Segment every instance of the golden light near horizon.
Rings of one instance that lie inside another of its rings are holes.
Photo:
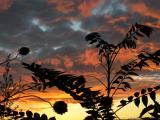
[[[65,114],[60,115],[55,112],[54,112],[53,108],[46,103],[42,102],[36,102],[34,101],[30,103],[30,105],[23,101],[20,101],[15,103],[15,106],[20,104],[20,105],[18,109],[22,109],[23,111],[27,110],[31,110],[32,112],[36,112],[38,111],[41,115],[45,113],[48,117],[52,117],[55,116],[57,120],[80,120],[84,119],[84,118],[89,115],[85,112],[87,110],[83,108],[82,108],[80,104],[78,103],[68,103],[68,112],[64,113]],[[144,107],[144,106],[141,102],[139,107],[137,107],[133,104],[135,103],[133,102],[130,104],[129,104],[120,110],[117,114],[121,119],[126,119],[131,118],[133,119],[138,118],[141,112]],[[113,108],[115,110],[119,109],[118,108],[117,106],[120,104],[120,100],[124,99],[126,98],[122,98],[114,101]],[[153,102],[150,98],[148,104],[153,104]],[[147,114],[143,117],[152,117],[148,114]],[[160,96],[158,93],[158,98],[159,100]],[[54,101],[51,102],[54,103]]]

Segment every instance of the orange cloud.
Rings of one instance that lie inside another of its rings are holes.
[[[51,59],[50,60],[50,64],[57,66],[60,65],[61,61],[57,58],[53,58]]]
[[[117,57],[117,61],[121,62],[119,63],[124,63],[131,59],[134,59],[136,55],[137,55],[136,50],[130,49],[122,49],[119,53]]]
[[[110,16],[107,16],[106,19],[107,23],[108,23],[113,27],[111,28],[115,30],[114,31],[118,32],[124,35],[126,32],[127,31],[126,28],[115,25],[119,23],[124,23],[128,21],[128,17],[124,16],[122,16],[114,18]],[[108,28],[106,27],[106,25],[104,29]],[[105,29],[105,31],[106,31],[106,30]]]
[[[13,0],[0,0],[0,11],[2,11],[6,10],[11,7],[11,6],[13,2]]]
[[[73,1],[69,0],[71,1],[65,0],[48,0],[49,5],[50,4],[53,4],[57,6],[54,6],[57,11],[60,12],[64,13],[68,13],[72,11],[73,11],[73,5],[74,5]]]
[[[151,40],[148,41],[150,42],[145,42],[144,44],[144,41],[138,40],[137,43],[137,47],[139,52],[144,48],[149,48],[149,51],[150,49],[152,53],[153,52],[159,49],[159,43],[153,42],[155,41],[151,39]]]
[[[64,59],[64,64],[66,68],[69,68],[73,67],[74,63],[71,59],[72,58],[70,58],[67,56],[65,56]]]
[[[128,19],[128,17],[122,16],[114,18],[113,19],[110,15],[110,17],[106,17],[110,19],[110,20],[106,22],[113,24],[114,25],[121,22],[126,22]]]
[[[0,66],[0,75],[3,75],[4,71],[5,73],[5,68]]]
[[[61,63],[60,59],[55,57],[56,58],[48,58],[41,60],[39,60],[35,63],[40,64],[50,64],[56,66],[60,65]]]
[[[158,21],[153,23],[149,22],[145,22],[144,24],[154,28],[160,28],[160,21]]]
[[[32,77],[31,79],[31,75],[24,75],[20,78],[22,79],[24,83],[29,83],[33,82]]]
[[[98,62],[99,64],[98,56],[96,50],[92,49],[86,49],[85,52],[80,55],[79,59],[79,63],[81,63],[85,65],[92,65],[95,66]]]
[[[140,3],[129,4],[129,9],[130,7],[131,11],[136,12],[142,15],[151,17],[155,18],[160,19],[160,16],[159,11],[154,10],[147,6],[145,3],[142,2]]]
[[[91,16],[91,9],[92,11],[95,7],[96,9],[96,7],[100,2],[100,0],[83,0],[83,2],[79,5],[78,9],[79,9],[81,15],[85,17],[87,17]]]

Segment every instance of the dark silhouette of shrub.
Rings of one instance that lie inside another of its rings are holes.
[[[34,113],[34,119],[37,120],[35,119],[40,119],[41,118],[39,114],[38,113]]]
[[[12,97],[27,90],[30,90],[37,87],[39,91],[47,89],[47,88],[56,87],[61,90],[72,96],[74,100],[76,100],[80,103],[82,107],[86,108],[89,115],[84,120],[112,120],[116,118],[120,119],[116,113],[124,107],[129,104],[133,102],[138,108],[141,102],[144,106],[144,108],[141,112],[139,117],[141,118],[148,112],[153,118],[142,118],[144,119],[160,119],[160,105],[157,100],[156,93],[160,88],[160,85],[156,86],[152,88],[143,88],[140,92],[136,92],[131,96],[126,99],[121,100],[117,110],[113,110],[112,106],[114,97],[118,90],[126,91],[131,88],[130,81],[134,81],[133,76],[138,76],[138,72],[144,68],[149,66],[149,61],[158,66],[160,62],[160,50],[152,52],[143,51],[138,54],[136,58],[126,64],[122,65],[118,71],[114,73],[112,70],[116,59],[118,55],[122,48],[127,49],[134,49],[137,47],[136,42],[139,38],[141,38],[145,36],[149,37],[153,31],[151,27],[144,25],[136,23],[130,28],[125,37],[122,41],[117,44],[111,44],[104,40],[99,33],[95,32],[88,34],[84,39],[97,49],[98,49],[99,65],[105,70],[106,81],[104,82],[95,77],[105,88],[107,94],[102,95],[100,90],[91,90],[91,88],[86,86],[86,80],[83,75],[77,76],[73,75],[60,71],[53,69],[44,68],[40,65],[35,63],[30,64],[22,62],[23,66],[28,70],[32,71],[33,75],[32,77],[33,81],[30,85],[25,86],[21,89],[17,89],[10,91],[11,87],[9,83],[13,86],[14,84],[12,76],[9,74],[10,62],[16,59],[18,55],[27,55],[30,51],[30,49],[26,47],[19,48],[17,55],[11,59],[11,54],[9,54],[6,60],[0,64],[1,65],[6,64],[6,71],[3,77],[5,81],[4,84],[1,84],[1,90],[3,98],[0,102],[0,116],[9,118],[10,119],[33,120],[47,120],[48,118],[45,114],[41,115],[37,113],[33,113],[32,111],[18,112],[15,108],[13,111],[10,107],[5,104],[24,97],[30,97],[28,96],[24,96],[11,99]],[[62,101],[57,101],[53,106],[50,102],[46,101],[39,97],[36,97],[43,101],[49,103],[52,108],[59,114],[64,114],[67,110],[67,104]],[[148,104],[148,98],[152,99],[153,104]],[[55,120],[55,117],[53,117],[48,120]],[[3,92],[3,89],[7,89],[7,92]]]
[[[51,117],[51,118],[48,119],[50,120],[56,120],[56,118],[55,117]]]
[[[54,109],[56,113],[61,114],[63,114],[68,111],[67,108],[67,104],[63,101],[59,101],[55,102],[55,104],[53,105],[53,109]]]
[[[0,104],[0,115],[1,119],[2,119],[6,118],[12,120],[10,119],[18,120],[16,119],[27,120],[47,120],[49,119],[48,118],[44,113],[41,117],[39,113],[34,113],[34,116],[32,112],[33,111],[26,111],[26,113],[21,111],[20,112],[15,109],[12,109],[10,108],[13,103],[19,99],[26,97],[34,97],[38,98],[43,101],[49,103],[51,106],[52,108],[52,104],[37,96],[31,95],[28,96],[14,97],[15,96],[18,94],[25,92],[23,91],[31,90],[38,85],[33,85],[29,83],[27,84],[23,84],[22,85],[21,80],[17,81],[14,81],[13,77],[10,73],[10,69],[11,67],[10,62],[15,61],[19,54],[20,55],[26,55],[30,52],[29,48],[25,47],[23,47],[19,49],[17,54],[15,57],[11,58],[11,54],[8,55],[5,61],[1,62],[0,65],[4,65],[5,69],[5,71],[3,74],[3,80],[1,81],[0,88],[0,93],[1,97]],[[56,120],[55,117],[52,117],[48,120]]]
[[[92,116],[88,116],[83,120],[95,120]]]
[[[126,64],[122,65],[119,71],[113,73],[112,69],[118,54],[122,48],[127,49],[135,49],[137,45],[136,46],[136,41],[140,38],[145,36],[149,37],[153,31],[151,27],[144,25],[136,23],[130,28],[125,37],[122,41],[115,45],[111,44],[106,41],[102,39],[101,35],[99,33],[95,32],[88,34],[85,38],[88,42],[96,47],[99,51],[99,58],[100,64],[105,71],[106,79],[106,83],[102,82],[102,81],[95,77],[99,82],[101,82],[106,89],[107,95],[101,95],[99,90],[94,91],[89,88],[85,86],[86,81],[84,77],[80,75],[81,76],[76,76],[52,69],[43,68],[42,66],[35,63],[27,64],[29,63],[22,63],[25,68],[33,72],[33,77],[34,84],[38,85],[39,90],[44,90],[51,87],[55,86],[61,90],[69,94],[76,100],[80,102],[81,106],[88,109],[87,113],[91,115],[85,118],[86,119],[100,120],[98,119],[107,120],[111,120],[115,118],[121,119],[115,114],[125,106],[133,102],[138,107],[141,101],[145,107],[142,111],[140,117],[141,117],[150,110],[155,110],[150,114],[154,117],[157,118],[158,111],[159,105],[156,101],[156,91],[160,89],[159,85],[152,88],[145,88],[140,91],[142,92],[135,92],[133,96],[129,96],[126,100],[121,100],[117,110],[113,110],[112,107],[114,96],[117,92],[119,90],[125,91],[132,88],[129,81],[134,81],[133,76],[138,76],[137,72],[142,70],[145,67],[149,67],[148,61],[152,61],[155,65],[159,65],[160,61],[160,50],[153,52],[142,51],[136,58]],[[148,96],[154,101],[155,105],[148,105]]]
[[[48,118],[47,115],[43,114],[42,113],[41,117],[39,113],[32,113],[34,112],[27,110],[29,111],[24,112],[20,111],[21,112],[14,110],[13,110],[9,108],[4,105],[0,105],[0,112],[1,110],[0,115],[3,115],[5,118],[17,120],[17,119],[26,120],[48,120]],[[51,117],[50,119],[49,117],[49,120],[56,120],[55,117]]]
[[[30,51],[30,49],[26,47],[21,47],[18,51],[20,55],[27,55]]]
[[[39,119],[44,120],[48,120],[48,118],[46,114],[42,114],[41,118]]]
[[[26,111],[26,114],[29,119],[32,119],[33,113],[30,111]]]

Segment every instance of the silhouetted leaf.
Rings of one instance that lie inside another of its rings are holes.
[[[125,100],[121,100],[120,102],[122,106],[126,105],[127,101]]]
[[[129,71],[130,67],[129,65],[124,65],[120,67],[122,68],[121,69],[125,71]]]
[[[87,41],[90,41],[96,39],[94,38],[98,38],[101,37],[99,33],[97,32],[93,32],[89,34],[85,37],[86,42]]]
[[[115,87],[111,87],[110,89],[115,89]]]
[[[135,92],[134,95],[136,97],[140,96],[139,95],[139,92]]]
[[[26,114],[28,118],[32,118],[33,114],[32,111],[26,111]]]
[[[148,92],[151,92],[153,89],[154,88],[147,88]]]
[[[118,85],[119,81],[117,78],[114,82],[113,80],[113,83],[117,83]]]
[[[87,116],[84,120],[93,120],[95,119],[91,116]]]
[[[145,37],[144,36],[142,33],[138,32],[136,32],[137,35],[141,37]]]
[[[124,87],[127,88],[131,89],[131,87],[129,83],[127,82],[122,82],[123,85],[124,83]]]
[[[142,25],[137,23],[136,22],[135,27],[139,29],[140,31],[141,32],[147,36],[147,37],[151,37],[150,36],[153,30],[151,27],[144,25]]]
[[[140,98],[139,97],[135,99],[134,102],[137,107],[139,107],[140,102]]]
[[[156,110],[155,112],[149,113],[150,115],[157,119],[160,118],[160,116]]]
[[[139,39],[135,36],[132,37],[136,40],[137,40]]]
[[[39,81],[33,76],[32,75],[32,80],[37,83]]]
[[[124,91],[127,91],[123,88],[117,88]]]
[[[135,80],[131,77],[127,77],[124,79],[131,79],[129,80],[133,81]]]
[[[56,120],[56,118],[55,117],[51,117],[51,118],[48,119],[50,120]]]
[[[160,56],[160,50],[158,50],[152,55],[159,56]]]
[[[116,72],[116,74],[120,74],[125,75],[127,73],[123,71],[118,71],[120,72]]]
[[[155,65],[159,65],[159,61],[158,61],[154,59],[152,61]]]
[[[141,71],[142,67],[146,67],[144,66],[149,67],[149,64],[143,60],[141,60],[137,65],[140,69]]]
[[[18,113],[17,111],[13,111],[13,115],[15,116],[19,114]]]
[[[92,44],[98,41],[94,39],[88,43]]]
[[[35,120],[39,120],[41,118],[39,113],[34,113],[34,118]]]
[[[148,97],[145,95],[143,95],[142,98],[142,102],[144,105],[145,106],[149,105],[148,104]]]
[[[123,79],[123,76],[118,76],[116,79],[116,80],[121,79]]]
[[[141,91],[141,94],[145,94],[146,92],[145,88],[144,90],[143,88]]]
[[[151,91],[153,92],[149,93],[151,99],[155,102],[156,98],[156,92],[155,91]]]
[[[46,114],[42,114],[41,116],[41,120],[48,120],[48,118]]]
[[[24,112],[19,112],[19,115],[23,117],[25,114]]]
[[[145,54],[144,53],[140,53],[138,56],[139,59],[146,58]]]
[[[159,85],[155,87],[154,88],[154,89],[159,90],[160,89],[160,85]]]
[[[38,88],[39,92],[42,88],[42,86],[39,86]]]
[[[129,75],[139,76],[137,73],[133,72],[128,72]]]
[[[137,40],[137,36],[142,37],[144,37],[145,34],[148,38],[149,37],[153,30],[152,29],[152,28],[145,25],[143,25],[136,23],[135,25],[131,25],[133,26],[131,27],[126,35],[124,40],[117,45],[121,48],[122,48],[122,47],[126,49],[127,48],[134,48],[132,49],[136,48],[136,44],[135,40]]]
[[[140,116],[140,118],[145,114],[151,110],[155,109],[154,108],[154,105],[150,105],[146,107],[145,107],[140,114],[139,118]]]
[[[128,99],[129,103],[130,102],[133,100],[133,96],[129,96]]]

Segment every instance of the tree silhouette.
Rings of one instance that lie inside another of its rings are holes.
[[[112,106],[114,97],[118,90],[126,91],[127,89],[131,89],[130,81],[134,81],[133,76],[138,76],[138,71],[142,71],[143,67],[149,67],[149,63],[150,61],[156,65],[159,65],[160,61],[160,50],[152,52],[142,51],[136,58],[121,66],[119,71],[114,73],[112,70],[116,60],[117,56],[122,48],[127,49],[136,49],[136,41],[140,38],[145,36],[149,37],[153,30],[150,27],[136,23],[130,28],[125,37],[121,42],[115,45],[114,44],[110,44],[106,41],[102,39],[101,35],[99,33],[95,32],[88,34],[85,38],[89,43],[93,45],[99,50],[98,54],[99,58],[99,63],[105,71],[106,82],[99,81],[103,84],[106,89],[106,94],[101,95],[100,90],[91,90],[91,88],[86,86],[86,80],[83,75],[77,76],[69,74],[53,69],[44,68],[40,65],[33,63],[30,64],[22,62],[25,68],[29,70],[33,73],[32,77],[33,81],[30,85],[23,85],[14,83],[12,75],[9,73],[10,69],[10,62],[16,59],[18,55],[27,55],[30,51],[28,47],[23,47],[19,49],[17,55],[11,59],[11,54],[9,54],[6,60],[0,64],[1,65],[5,64],[5,71],[3,75],[4,82],[1,83],[1,94],[2,98],[0,102],[0,117],[7,117],[11,119],[34,120],[34,119],[39,120],[46,120],[49,118],[44,114],[40,116],[38,113],[33,113],[30,111],[23,112],[19,112],[10,108],[10,103],[16,100],[26,97],[35,97],[40,99],[45,102],[49,103],[52,108],[59,114],[67,113],[67,104],[62,101],[57,101],[53,106],[50,102],[46,101],[39,97],[33,95],[14,98],[15,95],[22,93],[27,90],[30,90],[34,88],[38,88],[38,90],[44,90],[55,86],[59,89],[69,94],[76,100],[80,103],[82,107],[83,107],[89,110],[85,111],[90,115],[85,118],[85,120],[96,120],[100,119],[105,120],[111,120],[115,118],[119,118],[116,113],[120,110],[125,106],[133,102],[138,107],[141,102],[143,103],[145,107],[140,114],[140,119],[144,114],[149,113],[155,119],[160,118],[159,111],[160,113],[160,105],[157,101],[156,96],[156,91],[160,89],[160,85],[156,86],[152,88],[144,88],[139,92],[135,92],[134,95],[130,96],[126,99],[121,100],[117,110],[113,110]],[[153,104],[148,105],[148,100],[149,96],[152,100]],[[55,116],[49,119],[55,119]]]
[[[106,88],[107,94],[101,95],[99,90],[94,91],[90,88],[85,86],[86,80],[82,75],[78,76],[73,75],[52,69],[43,68],[41,65],[34,63],[29,64],[27,63],[22,63],[26,69],[30,70],[33,74],[32,79],[33,77],[34,84],[38,85],[39,90],[44,90],[55,86],[70,95],[81,104],[81,106],[88,109],[86,112],[91,115],[87,117],[86,116],[85,120],[100,120],[98,119],[107,120],[111,120],[115,118],[121,119],[115,114],[125,106],[133,102],[138,107],[141,101],[145,107],[142,111],[139,117],[141,117],[145,114],[151,110],[153,110],[151,114],[155,119],[160,118],[158,114],[159,112],[159,104],[156,100],[156,91],[160,89],[159,85],[152,88],[144,88],[139,92],[135,92],[133,96],[129,96],[126,100],[121,100],[117,110],[113,110],[112,106],[114,97],[116,93],[120,90],[125,91],[132,88],[129,81],[134,81],[133,76],[138,76],[138,71],[142,71],[143,67],[149,67],[149,61],[153,62],[155,65],[159,65],[160,61],[160,50],[152,52],[143,51],[139,54],[133,60],[128,62],[128,63],[121,66],[120,70],[115,73],[113,73],[112,69],[118,54],[123,48],[127,50],[128,49],[136,49],[137,45],[136,46],[136,41],[140,38],[145,36],[150,37],[153,30],[151,27],[144,25],[136,23],[130,28],[125,37],[122,41],[115,45],[111,44],[104,40],[102,38],[100,34],[96,32],[92,32],[85,37],[85,40],[96,47],[99,51],[99,59],[100,65],[104,68],[106,77],[106,82],[104,83],[99,80]],[[154,104],[148,105],[148,96],[154,101]]]
[[[13,76],[10,72],[11,66],[11,62],[15,60],[16,60],[19,55],[23,56],[28,54],[30,52],[29,48],[25,47],[21,47],[23,48],[20,48],[15,56],[16,57],[12,57],[10,53],[6,58],[7,59],[0,63],[1,66],[4,65],[5,70],[2,77],[3,77],[3,80],[0,81],[0,97],[1,95],[0,102],[0,117],[1,119],[5,119],[6,118],[12,120],[10,119],[18,120],[16,119],[27,120],[48,120],[47,115],[43,114],[41,115],[38,113],[34,113],[31,111],[21,112],[23,111],[17,111],[17,107],[13,109],[13,107],[11,110],[11,108],[15,101],[27,97],[34,97],[50,104],[51,108],[56,105],[56,110],[57,110],[59,106],[59,102],[61,103],[61,101],[59,101],[55,102],[53,105],[49,102],[40,97],[39,97],[35,95],[31,95],[25,96],[21,95],[20,97],[16,97],[16,95],[20,95],[22,93],[24,94],[25,91],[34,89],[37,85],[33,85],[29,83],[25,84],[22,83],[21,79],[17,81],[18,80],[14,80]],[[67,104],[64,102],[63,102],[60,107],[63,108],[63,106],[65,107],[65,111],[61,111],[59,110],[61,114],[62,114],[67,111]],[[56,118],[54,117],[50,117],[49,120],[56,120]]]

